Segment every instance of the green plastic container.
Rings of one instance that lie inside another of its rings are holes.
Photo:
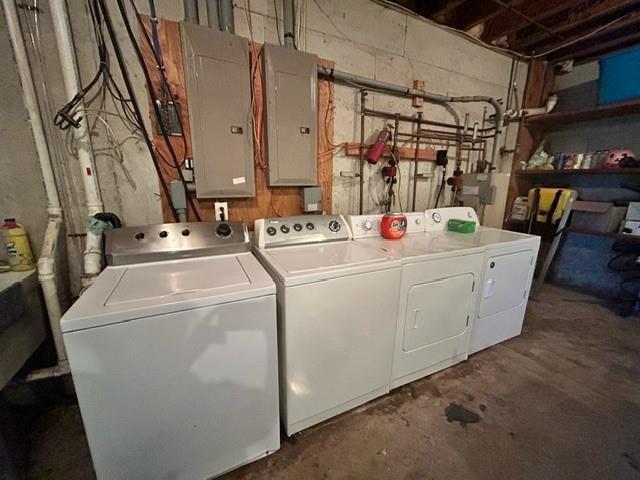
[[[476,222],[467,220],[455,219],[450,219],[448,222],[448,230],[459,233],[474,233],[476,229]]]

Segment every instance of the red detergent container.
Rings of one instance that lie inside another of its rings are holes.
[[[400,213],[387,213],[382,218],[380,224],[380,231],[382,236],[387,239],[401,239],[405,234],[407,226],[407,219],[405,215]]]

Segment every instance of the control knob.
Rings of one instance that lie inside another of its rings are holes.
[[[290,232],[290,228],[286,225],[282,225],[280,228],[281,232],[285,234],[289,233]]]
[[[335,220],[331,220],[328,225],[329,230],[335,233],[339,231],[341,228],[341,226],[339,222]]]
[[[372,223],[369,219],[365,220],[362,226],[365,231],[367,231],[371,230],[372,226]]]
[[[266,228],[266,233],[271,236],[275,235],[277,232],[277,230],[272,226],[270,226]]]
[[[232,231],[231,227],[226,223],[222,223],[217,226],[216,230],[216,234],[220,236],[221,237],[227,237],[231,235]]]

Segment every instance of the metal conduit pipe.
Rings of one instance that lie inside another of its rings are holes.
[[[286,47],[291,48],[295,48],[295,38],[294,7],[294,0],[283,0],[283,14],[284,36],[284,43]]]
[[[218,0],[218,8],[219,24],[220,30],[233,34],[235,33],[233,11],[233,0]],[[208,0],[210,4],[212,0]]]
[[[199,22],[198,0],[184,0],[184,18],[186,22],[198,24]]]
[[[219,9],[219,4],[218,0],[207,0],[206,3],[207,16],[208,22],[208,26],[217,30],[221,30],[220,24]]]
[[[318,65],[317,69],[319,74],[333,79],[342,82],[360,87],[375,89],[405,97],[419,97],[431,102],[440,104],[457,103],[475,103],[477,102],[488,103],[492,106],[495,112],[496,132],[492,149],[490,168],[494,170],[498,149],[499,139],[503,122],[503,110],[501,105],[495,98],[487,96],[459,96],[455,97],[436,94],[426,92],[407,87],[397,85],[344,72]]]

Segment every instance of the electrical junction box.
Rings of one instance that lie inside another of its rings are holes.
[[[322,192],[321,188],[317,187],[309,187],[303,189],[304,212],[320,212],[323,210],[322,201]]]
[[[264,44],[265,96],[265,115],[268,158],[268,186],[310,186],[317,185],[317,66],[318,60],[317,56],[292,49],[269,44]]]
[[[234,198],[255,196],[252,111],[251,98],[249,41],[241,37],[190,23],[180,23],[183,47],[183,58],[186,82],[192,144],[196,195],[200,198]]]
[[[464,173],[462,176],[462,186],[458,196],[467,206],[491,205],[495,202],[496,190],[492,183],[492,173]]]

